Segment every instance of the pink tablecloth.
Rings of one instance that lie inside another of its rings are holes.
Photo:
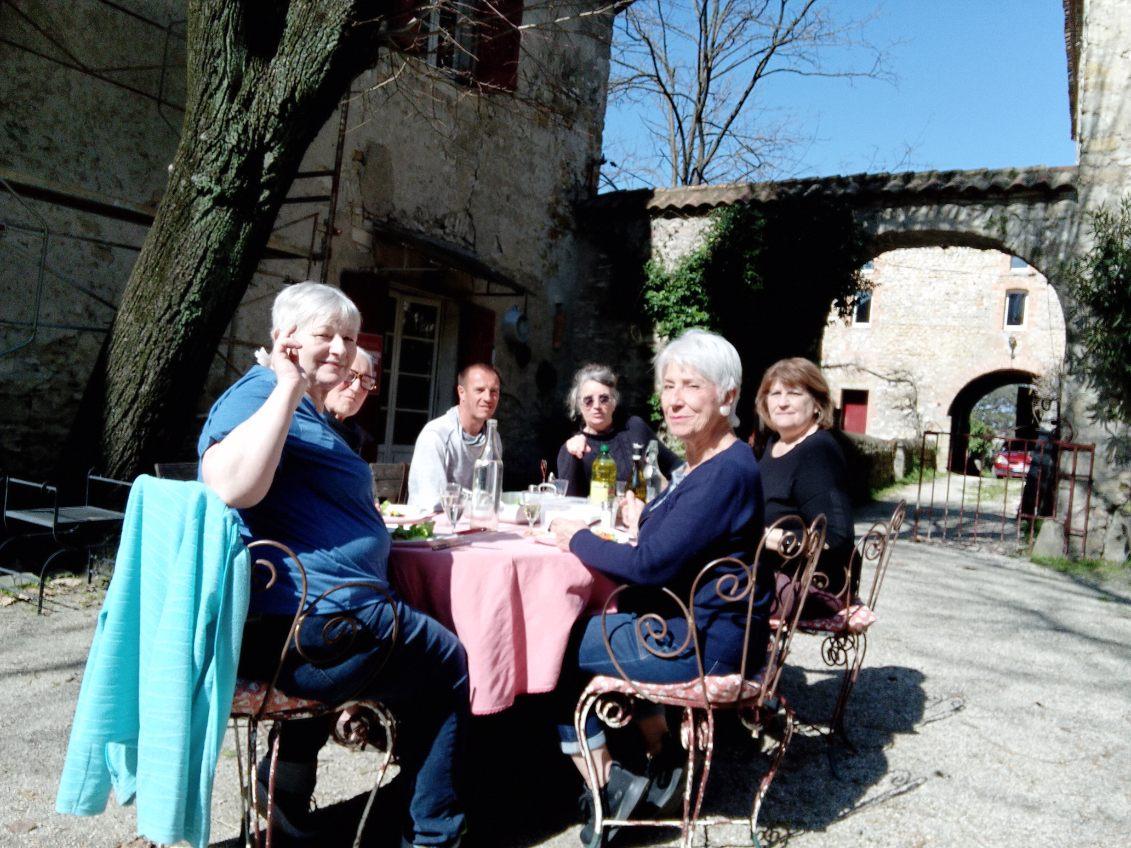
[[[568,635],[575,621],[587,609],[599,610],[616,584],[584,566],[576,556],[523,537],[521,529],[504,527],[499,532],[477,536],[470,545],[444,550],[394,545],[390,556],[391,578],[405,600],[455,632],[467,649],[473,714],[491,714],[511,707],[517,695],[550,692],[557,683]]]

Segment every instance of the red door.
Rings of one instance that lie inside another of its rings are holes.
[[[866,432],[868,398],[868,392],[864,390],[856,390],[844,389],[842,393],[842,431],[862,434]]]

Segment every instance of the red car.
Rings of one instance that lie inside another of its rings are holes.
[[[1021,450],[1002,449],[996,453],[993,460],[993,473],[996,478],[1015,477],[1026,477],[1030,464],[1029,451]]]

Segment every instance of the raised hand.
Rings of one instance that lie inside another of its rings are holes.
[[[592,450],[587,441],[585,434],[578,433],[568,439],[565,443],[565,447],[568,453],[578,459],[582,459],[586,453]]]
[[[303,346],[294,336],[298,326],[291,326],[285,333],[281,333],[275,338],[270,357],[270,367],[275,372],[278,385],[290,391],[296,400],[309,388],[310,378],[300,364],[298,358],[298,352]]]

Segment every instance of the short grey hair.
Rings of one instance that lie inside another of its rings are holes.
[[[736,412],[742,379],[742,363],[737,351],[731,343],[718,334],[700,329],[690,329],[674,340],[669,342],[657,355],[654,361],[655,385],[657,393],[661,393],[665,370],[670,366],[676,364],[689,368],[699,373],[716,387],[717,397],[720,402],[729,391],[734,390],[735,394],[728,419],[732,427],[738,426],[739,422]]]
[[[610,367],[597,363],[589,363],[584,365],[574,374],[569,392],[566,399],[566,407],[571,417],[581,416],[581,388],[584,383],[590,381],[595,381],[607,387],[614,406],[619,403],[619,393],[617,387],[618,377]]]
[[[355,334],[360,330],[361,316],[357,306],[339,289],[317,282],[307,281],[288,286],[277,295],[272,307],[272,331],[287,332],[292,326],[303,327],[318,323],[323,323],[339,328],[351,328]]]
[[[356,353],[355,360],[360,357],[367,361],[370,369],[376,377],[377,374],[377,362],[375,357],[369,351],[364,349],[359,346]]]

